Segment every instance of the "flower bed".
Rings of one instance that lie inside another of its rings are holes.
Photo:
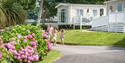
[[[1,47],[0,50],[0,62],[7,60],[5,61],[9,62],[12,62],[17,63],[21,62],[26,63],[30,63],[40,61],[45,57],[51,48],[49,41],[46,40],[42,34],[42,30],[39,27],[35,26],[27,25],[23,25],[21,26],[15,26],[11,28],[13,29],[5,29],[5,30],[2,34],[2,38],[4,42],[4,47]]]

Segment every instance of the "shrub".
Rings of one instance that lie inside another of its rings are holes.
[[[9,30],[5,29],[5,32],[2,33],[2,38],[6,44],[5,43],[5,48],[7,51],[1,51],[4,49],[1,49],[0,52],[1,50],[0,54],[0,59],[5,60],[8,58],[12,60],[9,61],[14,62],[18,62],[16,63],[23,62],[27,62],[25,63],[30,62],[28,63],[32,62],[30,63],[35,62],[41,60],[47,55],[48,51],[49,49],[50,51],[50,45],[44,38],[43,40],[42,31],[39,27],[30,25],[23,25],[21,26],[15,26],[11,28],[13,29]],[[2,56],[1,56],[3,52],[5,54],[5,52],[6,52],[6,55],[3,56],[5,56],[4,58],[1,58]],[[7,54],[11,54],[12,55],[8,57]]]
[[[47,25],[43,24],[39,26],[45,30],[47,29]]]
[[[36,26],[37,24],[37,22],[34,22],[30,25]]]

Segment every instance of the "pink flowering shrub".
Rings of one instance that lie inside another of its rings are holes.
[[[2,60],[11,59],[10,61],[12,62],[21,63],[19,62],[27,63],[31,63],[35,62],[40,61],[47,55],[48,51],[52,50],[51,49],[51,43],[46,41],[43,35],[41,30],[39,30],[41,29],[35,26],[27,25],[28,26],[22,25],[24,26],[14,26],[11,31],[9,29],[9,34],[7,29],[4,33],[3,31],[3,37],[2,37],[4,41],[5,43],[6,41],[4,51],[1,51],[4,49],[0,49],[0,59]],[[11,38],[14,38],[13,42],[12,40],[11,42]],[[10,37],[6,39],[5,37]],[[5,54],[7,55],[3,55],[3,53]],[[4,58],[1,57],[5,56],[4,57]],[[9,55],[11,56],[6,56]],[[6,33],[7,31],[7,35]]]
[[[13,53],[15,58],[20,61],[22,62],[26,62],[31,63],[37,61],[39,61],[39,55],[35,52],[34,48],[33,48],[29,46],[25,47],[25,48],[18,51],[19,52],[16,51]]]

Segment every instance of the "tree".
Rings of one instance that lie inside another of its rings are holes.
[[[39,26],[41,19],[43,12],[43,4],[45,0],[40,0],[40,7],[38,17],[38,21],[37,22]]]
[[[0,0],[0,26],[3,26],[4,28],[3,24],[6,26],[12,26],[18,24],[19,24],[19,25],[24,23],[27,16],[27,13],[26,13],[28,9],[33,8],[35,3],[34,4],[34,0]]]
[[[17,2],[21,4],[21,7],[22,5],[24,10],[34,9],[35,8],[36,0],[17,0]]]

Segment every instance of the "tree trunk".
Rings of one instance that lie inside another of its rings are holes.
[[[41,18],[43,9],[43,6],[44,0],[41,0],[40,3],[40,7],[38,15],[37,25],[40,25]]]

